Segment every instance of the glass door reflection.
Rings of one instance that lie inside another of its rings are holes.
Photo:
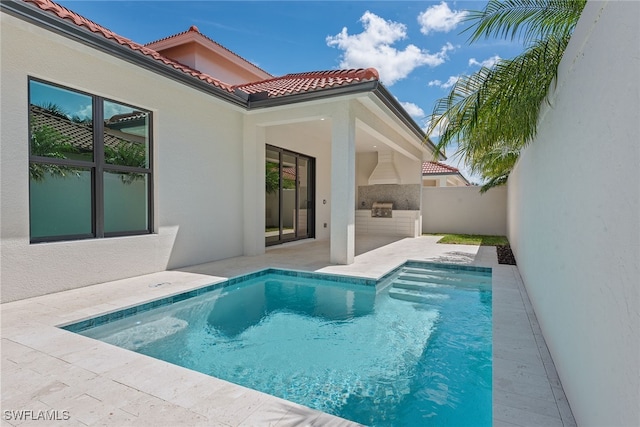
[[[266,153],[266,197],[265,220],[265,235],[267,244],[276,243],[280,240],[280,152],[267,148]]]
[[[313,223],[314,219],[313,210],[313,191],[314,179],[313,168],[314,160],[309,157],[272,146],[267,146],[266,152],[265,225],[265,238],[266,246],[304,238],[313,237],[314,230]]]

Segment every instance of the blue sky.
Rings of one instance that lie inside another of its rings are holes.
[[[276,76],[298,72],[344,68],[366,68],[372,66],[378,69],[382,81],[420,125],[424,127],[437,99],[446,95],[452,82],[460,75],[473,73],[483,64],[489,64],[498,57],[511,58],[522,51],[520,43],[496,39],[488,39],[468,44],[468,32],[460,34],[468,25],[464,20],[464,10],[482,10],[486,1],[188,1],[65,1],[59,3],[121,35],[140,43],[146,43],[184,31],[196,24],[200,32]],[[452,157],[447,163],[464,169],[462,164]]]

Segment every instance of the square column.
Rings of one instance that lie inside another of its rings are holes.
[[[243,128],[243,168],[244,172],[243,195],[244,234],[243,239],[243,253],[248,256],[259,255],[265,252],[265,147],[266,135],[265,128],[257,125],[249,118],[245,116]]]
[[[347,104],[335,110],[332,116],[331,172],[331,203],[330,216],[331,220],[330,239],[330,262],[338,264],[349,264],[354,263],[355,247],[355,116],[349,105]]]

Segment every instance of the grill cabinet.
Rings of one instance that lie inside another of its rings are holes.
[[[392,218],[393,203],[389,202],[374,202],[372,206],[371,215],[372,217],[387,218]]]

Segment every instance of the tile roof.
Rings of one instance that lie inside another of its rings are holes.
[[[81,152],[89,152],[93,150],[93,127],[91,123],[80,122],[76,122],[65,116],[51,112],[45,108],[35,105],[30,105],[32,129],[48,128],[53,130],[69,140],[69,143]],[[113,130],[108,127],[110,123],[122,121],[116,116],[105,122],[104,135],[104,144],[109,147],[116,149],[124,144],[134,144],[142,142],[133,135]],[[145,113],[136,112],[137,117],[146,117]]]
[[[268,93],[269,98],[278,97],[299,93],[312,91],[342,86],[354,83],[379,79],[378,72],[373,68],[361,69],[337,70],[319,71],[290,74],[284,76],[257,82],[238,85],[233,87],[250,94],[264,92]]]
[[[188,29],[189,30],[179,33],[156,40],[145,44],[147,46],[160,42],[168,40],[181,36],[190,32],[194,32],[198,34],[210,42],[221,48],[245,62],[260,70],[266,74],[271,75],[271,74],[246,59],[217,42],[200,32],[197,26],[193,25]]]
[[[422,174],[425,175],[449,174],[460,173],[458,169],[440,162],[432,161],[427,161],[422,163]]]
[[[77,25],[139,53],[150,57],[165,64],[230,93],[239,90],[248,94],[267,93],[269,98],[283,97],[283,96],[344,86],[355,83],[375,80],[379,80],[379,74],[374,68],[318,71],[291,74],[266,80],[232,86],[169,58],[144,45],[132,41],[115,33],[96,23],[50,0],[21,0],[26,3],[30,3],[42,10],[54,14],[62,19],[71,21]],[[191,26],[187,32],[192,31],[200,33],[196,26]],[[167,38],[178,36],[185,33],[181,33]]]
[[[85,28],[94,33],[98,33],[105,37],[119,44],[141,53],[174,68],[233,94],[233,90],[231,86],[203,73],[201,73],[187,66],[166,57],[153,50],[119,35],[92,21],[50,0],[23,0],[24,2],[33,4],[40,9],[57,15],[59,18],[71,21],[77,25]]]

